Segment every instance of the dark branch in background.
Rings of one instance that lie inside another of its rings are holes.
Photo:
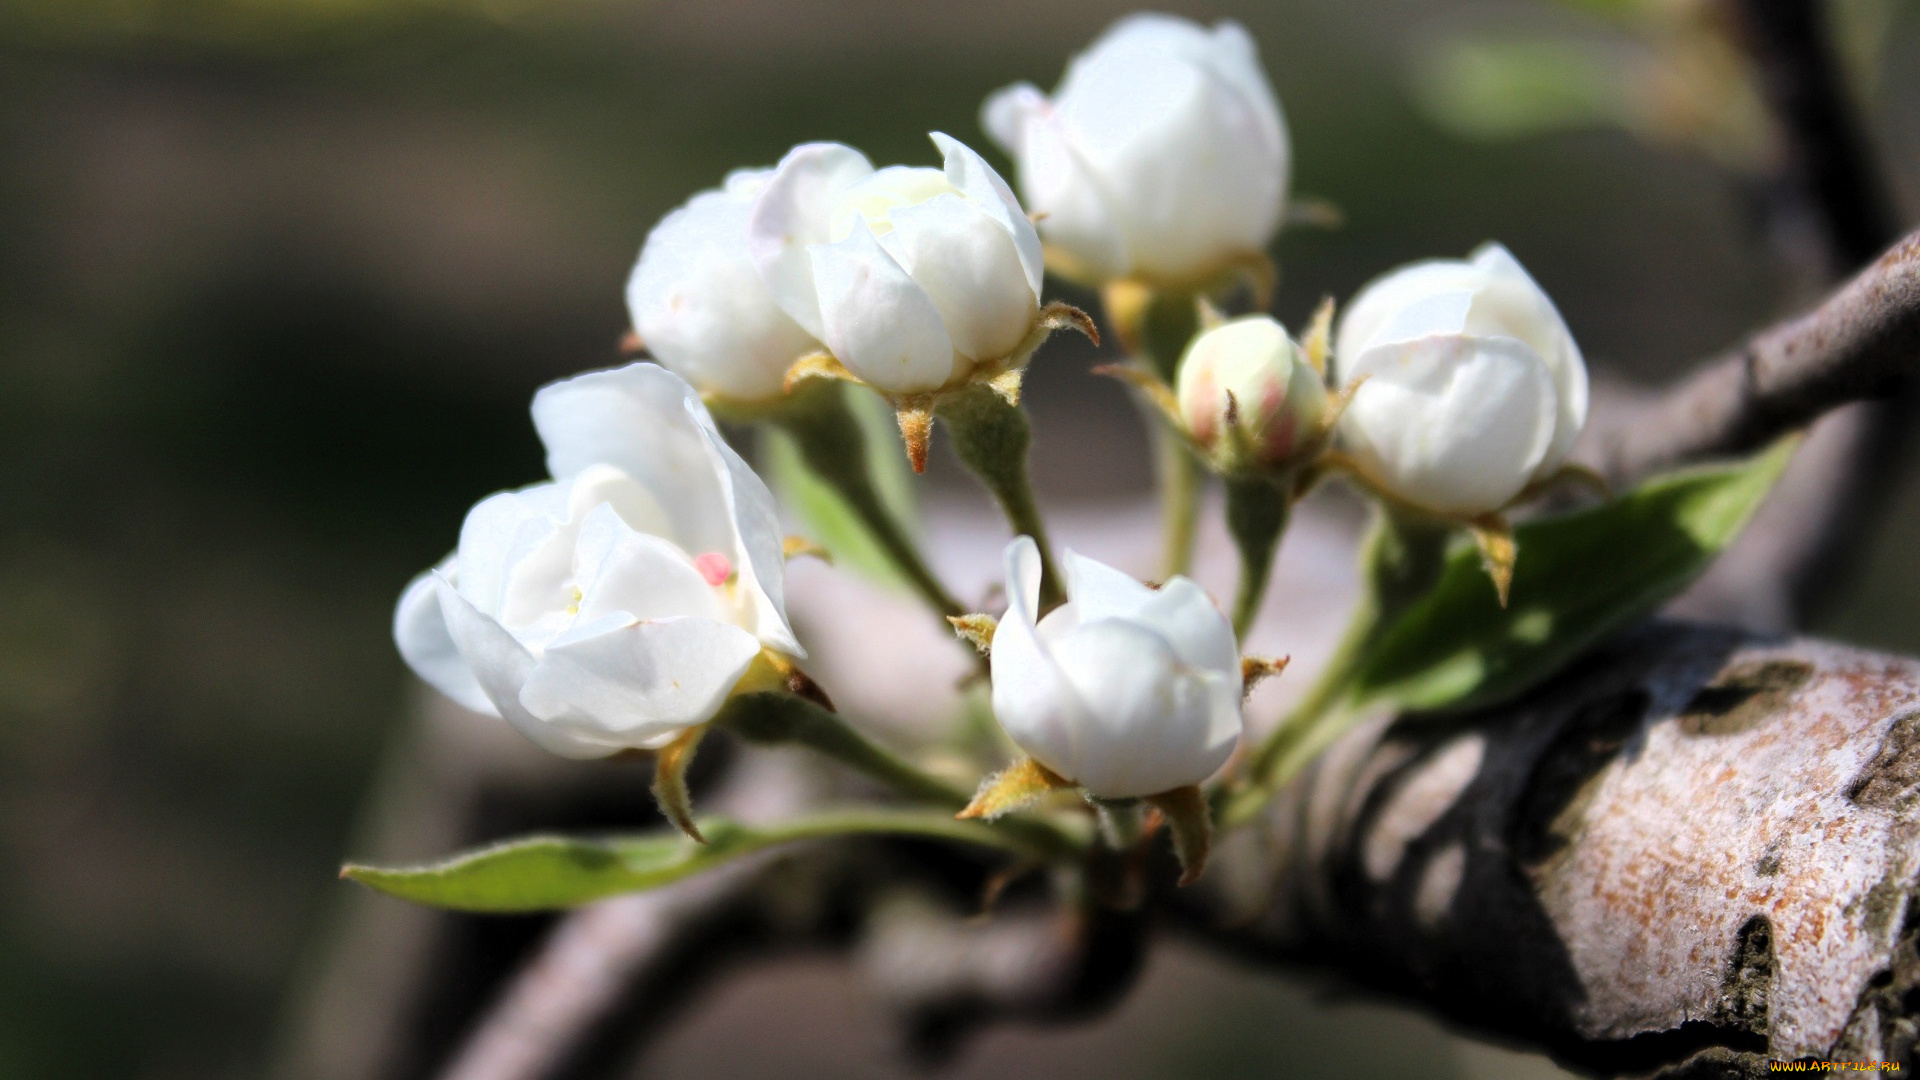
[[[1830,278],[1836,278],[1867,262],[1892,241],[1898,231],[1897,220],[1850,102],[1825,12],[1828,5],[1810,0],[1738,0],[1734,7],[1743,42],[1756,67],[1764,96],[1782,131],[1780,180],[1801,196],[1826,242]]]
[[[651,892],[620,897],[587,907],[560,920],[532,959],[517,972],[440,1075],[447,1080],[556,1080],[561,1077],[596,1075],[607,1061],[627,1056],[631,1046],[675,1016],[701,984],[719,976],[744,947],[765,944],[741,900],[752,880],[752,866],[736,864]]]
[[[1850,98],[1834,45],[1828,4],[1812,0],[1731,0],[1730,13],[1753,64],[1778,134],[1776,172],[1763,182],[1764,230],[1777,255],[1805,281],[1801,292],[1811,294],[1864,266],[1900,235],[1898,219]],[[1883,388],[1881,401],[1854,406],[1826,420],[1800,472],[1820,471],[1823,475],[1784,486],[1797,494],[1793,511],[1803,523],[1770,554],[1785,625],[1801,625],[1824,610],[1856,576],[1852,571],[1883,517],[1884,495],[1896,482],[1910,446],[1907,423],[1920,407],[1919,382],[1908,380]]]

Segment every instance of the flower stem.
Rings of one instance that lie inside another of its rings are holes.
[[[773,418],[790,435],[810,469],[838,492],[868,530],[878,547],[929,605],[944,617],[964,614],[966,609],[949,594],[927,565],[911,535],[881,497],[872,477],[867,441],[858,419],[846,400],[847,386],[828,380],[806,380],[796,392],[791,405]]]
[[[973,794],[921,770],[865,738],[836,713],[813,701],[788,692],[760,692],[736,693],[713,722],[750,743],[765,745],[797,744],[818,752],[882,783],[907,798],[956,811],[965,806]],[[1086,843],[1047,821],[1016,814],[992,823],[1033,845],[1064,854],[1081,851]]]
[[[1383,506],[1376,513],[1375,521],[1362,550],[1364,593],[1338,646],[1309,693],[1264,740],[1251,759],[1242,788],[1229,799],[1222,817],[1223,827],[1232,827],[1251,819],[1265,802],[1357,715],[1350,697],[1354,679],[1371,651],[1397,617],[1426,595],[1438,580],[1444,568],[1451,533],[1448,524],[1399,512]]]
[[[1240,554],[1241,570],[1233,610],[1233,623],[1237,639],[1244,641],[1255,617],[1269,581],[1276,551],[1290,515],[1291,476],[1246,475],[1229,477],[1225,483],[1227,525]]]
[[[1029,465],[1031,429],[1025,412],[985,386],[975,385],[942,397],[936,411],[947,423],[957,456],[981,480],[995,498],[1015,535],[1030,535],[1037,544],[1042,560],[1041,609],[1049,609],[1064,600],[1063,585],[1031,484]]]
[[[787,692],[753,692],[733,696],[715,722],[753,744],[800,744],[842,763],[916,801],[961,807],[972,794],[922,771],[866,739],[838,715],[815,702]]]
[[[1188,572],[1192,565],[1200,494],[1204,486],[1204,474],[1200,464],[1179,434],[1168,429],[1158,417],[1150,415],[1146,420],[1157,427],[1153,433],[1156,477],[1160,492],[1163,546],[1161,576],[1163,580]]]
[[[1103,290],[1103,306],[1120,342],[1131,354],[1142,358],[1166,385],[1177,385],[1177,371],[1182,354],[1200,326],[1196,295],[1187,291],[1155,292],[1136,282],[1117,282]],[[1168,430],[1156,409],[1136,397],[1136,403],[1154,435],[1156,476],[1162,507],[1163,579],[1189,571],[1192,560],[1199,501],[1205,474],[1179,434]]]

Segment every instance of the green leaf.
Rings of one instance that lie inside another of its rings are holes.
[[[810,538],[831,553],[835,563],[889,587],[905,589],[910,585],[846,497],[809,467],[792,435],[772,424],[762,428],[761,465],[770,485],[783,504],[793,509]],[[893,415],[876,395],[856,388],[845,388],[845,402],[858,421],[870,481],[886,510],[911,533],[918,516],[910,469]]]
[[[673,833],[593,838],[540,835],[507,841],[467,852],[437,863],[412,867],[380,867],[350,864],[340,874],[389,895],[427,905],[470,912],[530,912],[568,908],[615,895],[656,888],[764,849],[801,840],[848,835],[895,834],[976,844],[1025,855],[1034,851],[1008,830],[955,819],[948,812],[855,810],[822,814],[761,828],[717,818],[702,818],[699,823],[706,845]]]
[[[1590,41],[1550,39],[1456,40],[1434,45],[1414,70],[1414,98],[1435,122],[1456,134],[1473,139],[1502,140],[1555,131],[1601,126],[1635,126],[1638,91],[1627,82],[1633,70],[1617,52]]]
[[[1798,440],[1790,437],[1743,463],[1686,470],[1655,477],[1620,498],[1590,510],[1523,524],[1514,529],[1519,551],[1508,608],[1502,609],[1472,546],[1454,549],[1435,589],[1381,631],[1358,666],[1349,699],[1358,704],[1389,701],[1403,708],[1465,710],[1512,698],[1548,677],[1601,637],[1653,611],[1696,579],[1741,531],[1789,461]]]

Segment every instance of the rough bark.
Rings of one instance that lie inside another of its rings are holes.
[[[1660,623],[1626,636],[1519,703],[1477,716],[1383,718],[1348,735],[1278,800],[1256,830],[1233,840],[1207,901],[1188,911],[1191,925],[1216,944],[1245,955],[1326,965],[1365,985],[1422,1003],[1481,1030],[1544,1047],[1568,1065],[1602,1074],[1759,1075],[1769,1060],[1892,1060],[1914,1066],[1920,1008],[1920,819],[1920,663],[1814,641],[1758,638],[1700,625]]]

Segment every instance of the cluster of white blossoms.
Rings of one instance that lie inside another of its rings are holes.
[[[553,479],[482,500],[466,517],[455,552],[404,591],[393,628],[402,655],[425,680],[468,708],[501,716],[545,749],[579,758],[684,745],[742,692],[784,692],[805,655],[783,611],[784,556],[775,503],[767,488],[718,432],[707,408],[778,423],[800,377],[827,371],[906,407],[1017,372],[1049,327],[1044,268],[1097,287],[1118,283],[1197,300],[1264,255],[1285,215],[1291,153],[1285,120],[1245,29],[1142,14],[1122,20],[1072,62],[1053,96],[1021,83],[991,96],[982,123],[1014,161],[1025,206],[987,160],[955,138],[933,133],[943,167],[874,166],[856,149],[828,141],[795,146],[774,168],[739,170],[666,216],[649,234],[626,289],[635,334],[655,362],[578,376],[539,390],[532,409]],[[1397,510],[1464,524],[1496,515],[1559,471],[1586,416],[1584,363],[1554,305],[1505,249],[1490,243],[1465,261],[1417,262],[1366,285],[1332,328],[1327,310],[1302,342],[1266,314],[1208,319],[1180,358],[1174,385],[1154,384],[1163,412],[1216,471],[1231,478],[1342,470]],[[1163,797],[1199,785],[1227,764],[1240,740],[1246,666],[1233,625],[1201,588],[1180,575],[1156,586],[1069,552],[1055,581],[1044,537],[1018,535],[1006,549],[1006,614],[974,637],[990,651],[991,703],[1005,733],[1049,779],[1105,800]]]

